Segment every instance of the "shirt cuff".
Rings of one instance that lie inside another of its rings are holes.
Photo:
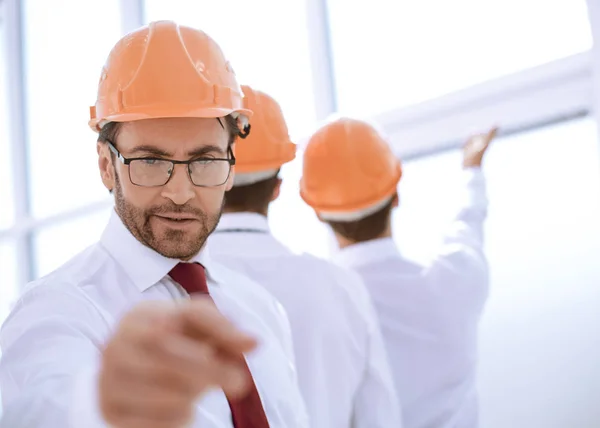
[[[470,167],[463,170],[463,183],[465,187],[463,208],[468,209],[470,208],[487,209],[487,194],[485,177],[480,167]]]

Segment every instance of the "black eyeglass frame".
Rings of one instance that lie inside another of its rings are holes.
[[[217,187],[226,183],[230,176],[232,167],[237,163],[230,144],[227,149],[228,158],[223,158],[201,157],[184,161],[168,159],[157,157],[146,157],[126,158],[121,154],[112,141],[106,140],[109,148],[122,163],[128,167],[128,173],[130,182],[136,186],[149,188],[165,186],[169,182],[173,175],[175,165],[180,164],[187,165],[188,178],[193,185],[197,187]],[[172,165],[169,175],[166,181],[162,184],[150,186],[141,185],[134,182],[131,178],[131,171],[130,166],[131,162],[140,160],[152,160],[166,162],[170,162]],[[229,168],[227,176],[223,182],[219,184],[209,185],[197,185],[193,180],[191,174],[191,164],[199,161],[219,161],[229,163]]]

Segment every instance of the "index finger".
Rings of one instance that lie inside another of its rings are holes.
[[[194,299],[182,306],[178,312],[178,320],[187,335],[199,340],[204,341],[224,352],[234,354],[238,354],[248,352],[252,350],[256,347],[256,340],[247,334],[243,332],[224,316],[219,311],[212,301],[206,298]]]
[[[498,126],[494,126],[487,132],[486,137],[486,139],[488,143],[492,141],[496,136],[498,132],[499,128]]]

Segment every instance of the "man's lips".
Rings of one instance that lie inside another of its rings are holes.
[[[161,220],[172,221],[170,222],[186,223],[199,220],[198,218],[193,216],[194,215],[186,214],[159,214],[161,215],[156,214],[154,216]]]
[[[155,216],[171,219],[182,220],[198,220],[198,218],[192,214],[188,213],[167,213],[161,214],[163,213],[159,214],[155,214]]]

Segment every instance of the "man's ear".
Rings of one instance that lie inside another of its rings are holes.
[[[101,177],[102,181],[105,186],[111,193],[114,188],[116,179],[115,176],[115,169],[113,165],[112,156],[107,144],[102,142],[97,142],[98,164]]]
[[[272,202],[276,200],[280,195],[280,191],[282,182],[282,179],[281,178],[277,178],[277,181],[273,191],[273,193],[270,200]]]
[[[392,208],[397,208],[399,205],[399,196],[397,192],[396,192],[393,197],[392,202]]]
[[[233,185],[234,185],[235,173],[235,165],[231,167],[229,176],[225,184],[225,190],[226,192],[232,189]],[[235,158],[235,152],[236,144],[235,142],[230,145],[231,152]]]

